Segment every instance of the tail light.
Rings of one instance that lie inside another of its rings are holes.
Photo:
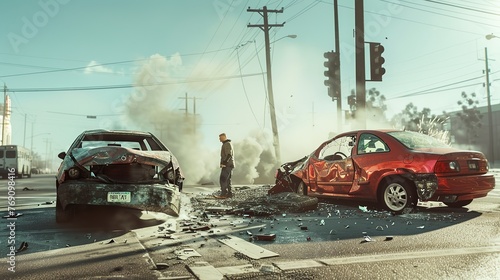
[[[460,168],[458,163],[457,161],[447,160],[445,161],[440,161],[436,162],[436,164],[434,168],[434,172],[437,173],[456,173],[460,172]]]
[[[80,177],[81,173],[79,169],[75,167],[70,168],[67,172],[68,176],[72,179],[76,179]]]

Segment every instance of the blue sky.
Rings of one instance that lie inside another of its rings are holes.
[[[12,99],[13,143],[29,146],[32,138],[35,152],[53,157],[59,152],[67,149],[75,137],[85,129],[112,128],[147,130],[170,135],[191,124],[181,117],[185,112],[185,92],[191,98],[196,97],[196,142],[205,152],[219,149],[218,134],[224,131],[235,141],[246,139],[262,132],[270,134],[269,108],[266,101],[264,34],[259,28],[248,28],[247,24],[263,24],[260,14],[247,12],[247,7],[278,9],[284,7],[283,13],[270,14],[269,23],[285,23],[284,27],[271,28],[273,85],[283,160],[291,160],[312,150],[331,133],[347,129],[336,127],[336,104],[328,97],[324,81],[323,53],[334,49],[333,28],[333,0],[259,1],[232,0],[186,1],[170,1],[24,0],[19,1],[0,1],[2,21],[0,28],[0,82],[5,83]],[[427,1],[365,0],[366,40],[384,44],[385,74],[382,82],[367,82],[367,89],[375,87],[387,98],[388,116],[400,112],[406,104],[413,102],[420,109],[427,107],[435,114],[458,109],[456,103],[462,91],[478,94],[481,104],[486,104],[484,83],[484,48],[488,48],[492,84],[491,93],[493,104],[499,103],[500,39],[485,40],[485,34],[500,34],[500,1]],[[339,0],[343,109],[347,108],[346,97],[354,86],[354,0]],[[140,89],[140,85],[152,81],[147,72],[162,84],[157,88]],[[169,123],[168,132],[158,130],[158,121],[165,118]],[[193,99],[188,99],[188,113],[193,114]],[[284,37],[291,34],[298,35],[295,39]]]

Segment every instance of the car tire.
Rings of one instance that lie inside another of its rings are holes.
[[[66,223],[70,221],[71,221],[72,218],[74,213],[74,209],[73,209],[72,205],[68,205],[64,210],[59,200],[60,199],[56,199],[56,214],[55,212],[56,218],[56,222],[59,223]]]
[[[384,185],[381,192],[381,196],[380,200],[384,208],[397,214],[408,213],[414,210],[418,202],[418,200],[415,188],[410,182],[399,177],[387,179]]]
[[[468,205],[473,201],[471,200],[461,200],[463,201],[451,202],[445,202],[443,203],[449,207],[454,208],[460,208]]]
[[[303,181],[301,181],[297,186],[296,193],[300,195],[307,195],[307,187]]]

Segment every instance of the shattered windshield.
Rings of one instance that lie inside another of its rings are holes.
[[[395,138],[409,149],[433,148],[449,148],[450,146],[435,138],[425,134],[409,131],[398,131],[396,132],[389,132],[388,134]]]

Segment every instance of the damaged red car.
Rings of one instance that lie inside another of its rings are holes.
[[[184,176],[176,158],[168,148],[157,138],[151,133],[135,131],[105,130],[88,130],[79,135],[66,152],[62,152],[57,156],[63,160],[58,170],[56,181],[57,196],[56,203],[56,222],[67,222],[74,216],[75,212],[83,206],[96,205],[107,205],[125,207],[166,213],[174,216],[178,215],[180,205],[179,194],[183,187]]]
[[[345,199],[374,202],[391,211],[398,213],[410,211],[417,206],[418,201],[440,201],[450,207],[462,207],[471,203],[474,199],[486,196],[496,186],[493,174],[489,173],[489,164],[483,153],[477,151],[459,150],[448,145],[433,137],[416,132],[391,130],[359,130],[341,134],[323,143],[309,155],[299,160],[283,164],[277,171],[275,186],[269,190],[269,194],[281,192],[292,192],[317,197]]]

